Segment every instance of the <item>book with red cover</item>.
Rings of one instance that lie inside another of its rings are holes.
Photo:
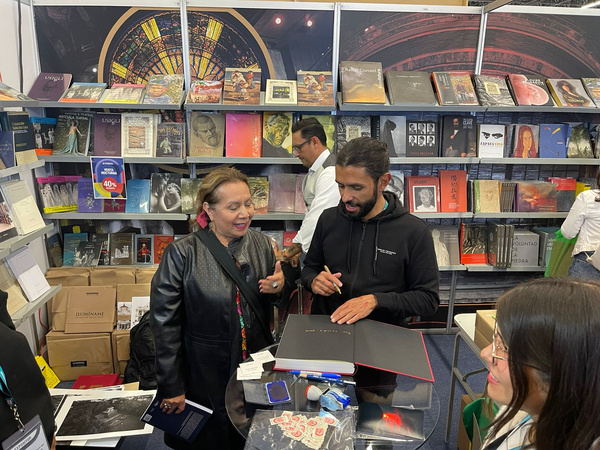
[[[396,373],[433,382],[434,379],[423,337],[421,332],[372,320],[364,319],[350,325],[332,323],[328,316],[320,315],[309,315],[289,314],[275,357],[275,370],[299,370],[337,373],[347,375],[354,374],[356,364]]]
[[[536,106],[554,106],[554,102],[548,89],[544,78],[520,74],[509,74],[507,75],[509,87],[515,101],[518,106],[527,106],[531,105]]]
[[[293,240],[297,234],[299,232],[295,230],[290,230],[288,231],[284,231],[283,236],[283,245],[284,249],[292,245],[293,244]]]
[[[116,385],[121,384],[122,380],[120,378],[118,374],[100,374],[98,375],[82,375],[78,377],[72,387],[72,389],[91,389],[101,387],[113,386]]]
[[[118,199],[103,199],[103,212],[125,212],[126,204],[126,199]]]
[[[566,177],[548,177],[546,180],[556,185],[556,189],[557,211],[563,211],[561,212],[569,211],[575,200],[576,185],[576,181],[574,178]]]
[[[154,246],[155,250],[154,255],[154,264],[158,264],[161,262],[163,254],[166,248],[174,239],[173,235],[154,235]]]
[[[405,195],[406,197],[405,206],[408,207],[411,213],[432,212],[439,212],[439,178],[431,176],[406,176]]]
[[[487,236],[488,236],[486,224],[467,224],[463,223],[461,227],[460,240],[460,264],[487,264],[488,262]]]
[[[548,182],[540,181],[520,181],[517,183],[514,212],[557,212],[557,194],[556,185]]]
[[[262,115],[254,113],[226,113],[226,125],[225,129],[226,137],[226,157],[260,157],[262,150]]]
[[[438,174],[440,182],[440,195],[441,199],[440,204],[440,208],[441,212],[467,212],[467,180],[466,171],[462,170],[439,170]]]

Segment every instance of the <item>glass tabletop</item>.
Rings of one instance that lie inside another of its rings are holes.
[[[351,377],[342,378],[355,381],[357,385],[334,385],[346,393],[352,399],[349,408],[353,410],[356,423],[360,423],[353,437],[354,449],[387,449],[410,450],[419,448],[429,437],[435,428],[439,419],[440,407],[439,398],[433,383],[418,380],[413,378],[358,365],[357,372]],[[312,384],[324,390],[328,384],[296,377],[287,372],[273,370],[274,362],[265,363],[260,382],[264,383],[276,380],[285,380],[290,394],[291,402],[272,406],[266,406],[245,402],[243,382],[237,379],[237,372],[230,378],[226,392],[226,407],[230,420],[244,438],[248,437],[253,417],[257,410],[269,410],[319,412],[319,402],[306,400],[306,390]],[[403,420],[397,418],[395,412],[407,411],[410,416],[412,410],[422,424],[422,438],[406,439],[384,439],[378,436],[386,433],[386,427],[396,425]],[[365,421],[366,409],[377,410],[378,416],[391,417],[391,422],[377,429],[361,426]],[[277,347],[276,343],[267,349],[274,355]],[[359,415],[359,405],[363,405],[361,409]]]

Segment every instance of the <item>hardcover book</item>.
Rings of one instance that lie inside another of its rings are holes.
[[[567,158],[567,143],[570,132],[570,125],[562,123],[556,123],[552,124],[539,124],[539,158]]]
[[[587,95],[580,79],[547,79],[547,84],[556,104],[560,107],[591,107],[595,108],[595,105]]]
[[[142,103],[147,104],[179,104],[183,97],[184,74],[172,74],[162,75],[156,74],[150,76],[146,85],[145,96]]]
[[[223,80],[193,80],[191,83],[186,102],[189,103],[221,103],[221,96],[223,89]]]
[[[100,102],[105,103],[124,103],[135,104],[139,103],[144,96],[145,92],[145,85],[141,84],[128,84],[114,83],[111,88],[105,90],[100,99]]]
[[[298,174],[296,180],[296,193],[295,200],[294,213],[301,214],[306,214],[306,202],[305,204],[302,188],[306,174]]]
[[[151,178],[150,213],[181,213],[181,174],[169,173],[152,173]]]
[[[98,102],[104,91],[107,85],[106,83],[88,83],[74,82],[62,95],[59,100],[61,102],[71,102],[94,103]]]
[[[63,265],[66,266],[73,266],[74,264],[75,253],[78,248],[80,243],[87,242],[88,234],[86,233],[64,233],[63,236],[64,242]]]
[[[0,190],[0,242],[5,241],[13,237],[18,235],[17,229],[15,228],[9,207],[8,207]]]
[[[475,213],[493,213],[500,212],[500,182],[497,180],[474,180],[474,193]]]
[[[106,266],[110,265],[110,259],[109,234],[97,233],[92,233],[90,237],[90,241],[95,242],[101,242],[101,249],[100,256],[98,262],[98,266]]]
[[[353,374],[355,370],[355,364],[362,365],[429,381],[434,381],[427,353],[421,332],[366,319],[362,320],[350,325],[339,325],[331,322],[330,318],[322,315],[309,315],[289,314],[275,358],[275,370],[297,370]],[[395,348],[394,357],[390,358],[389,348]],[[385,342],[385,347],[379,344]]]
[[[504,225],[497,222],[487,222],[488,234],[488,263],[493,266],[498,267],[503,267],[502,256],[505,240],[505,233],[506,229]]]
[[[438,94],[439,104],[443,106],[458,105],[479,105],[471,79],[470,74],[465,71],[452,71],[450,72],[433,72],[432,77]]]
[[[305,118],[313,117],[319,121],[323,127],[326,135],[327,141],[326,147],[333,153],[336,153],[337,149],[336,144],[336,123],[335,118],[337,117],[330,114],[316,114],[310,115],[302,115],[303,120]]]
[[[263,116],[262,145],[262,157],[288,157],[293,158],[292,151],[292,113],[286,112],[274,112],[264,111]]]
[[[157,118],[156,114],[128,113],[121,114],[121,153],[123,157],[153,157],[155,154],[155,145],[154,141]]]
[[[437,123],[432,121],[417,121],[407,120],[406,125],[406,136],[407,140],[406,149],[406,157],[438,157],[438,144]]]
[[[212,414],[212,410],[190,400],[186,399],[184,411],[178,414],[168,414],[160,407],[163,398],[156,396],[141,417],[142,421],[184,441],[192,443]]]
[[[243,104],[256,105],[260,104],[261,80],[261,70],[257,68],[226,68],[223,89],[223,104]]]
[[[428,72],[416,71],[393,71],[387,70],[384,75],[387,86],[390,104],[395,105],[417,106],[419,105],[426,106],[430,105],[434,107],[437,103]]]
[[[515,212],[557,212],[557,205],[556,187],[554,184],[542,181],[519,181],[517,184],[515,200]]]
[[[514,205],[514,200],[517,182],[513,181],[502,181],[500,184],[500,212],[512,212]]]
[[[1,82],[0,83],[0,100],[16,100],[29,101],[34,100],[28,96],[9,86]]]
[[[156,157],[171,157],[182,158],[185,147],[185,123],[181,122],[160,122],[157,127],[156,152],[155,150]]]
[[[595,158],[592,148],[589,129],[587,128],[586,124],[580,123],[578,124],[571,124],[571,129],[567,149],[567,158]]]
[[[44,227],[45,223],[40,213],[37,203],[32,194],[25,180],[19,180],[17,181],[11,181],[0,185],[1,190],[5,201],[9,206],[15,227],[20,235],[28,234]]]
[[[194,110],[191,114],[191,127],[189,156],[214,157],[223,157],[223,152],[225,139],[225,115],[220,113],[208,114]]]
[[[438,173],[440,185],[440,208],[441,212],[467,212],[467,175],[465,170],[439,170]]]
[[[564,177],[548,177],[547,181],[556,185],[556,191],[557,211],[564,211],[568,212],[575,201],[576,181],[574,178]]]
[[[135,261],[134,246],[134,233],[110,233],[109,243],[110,255],[110,261],[111,265],[133,265]]]
[[[385,189],[385,191],[394,193],[402,205],[404,205],[405,197],[405,191],[404,187],[405,183],[405,177],[403,172],[399,170],[389,170],[391,177],[389,182]],[[300,188],[299,195],[302,195],[302,191]]]
[[[406,157],[406,116],[380,116],[379,140],[386,142],[388,153],[390,157]]]
[[[248,182],[255,210],[255,214],[263,214],[267,213],[269,204],[269,181],[267,177],[248,177]]]
[[[7,131],[0,131],[0,159],[1,165],[0,169],[6,169],[4,168],[14,167],[16,163],[15,158],[15,149],[14,132],[11,130]]]
[[[282,173],[273,173],[268,175],[269,193],[268,212],[278,212],[293,213],[295,209],[296,185],[296,174]]]
[[[88,155],[90,143],[90,137],[92,132],[93,114],[81,112],[75,112],[71,113],[66,113],[58,115],[55,133],[53,151],[53,155],[79,155],[83,156]]]
[[[382,66],[381,62],[376,62],[342,61],[339,63],[341,90],[343,103],[365,103],[386,104],[386,99]]]
[[[92,178],[80,178],[78,181],[77,197],[78,195],[77,206],[77,211],[80,213],[99,213],[103,212],[103,199],[94,199],[94,192]]]
[[[530,105],[537,106],[554,106],[550,93],[546,85],[544,78],[520,74],[511,74],[507,75],[509,87],[515,101],[518,106],[526,106]]]
[[[128,213],[150,213],[150,185],[151,181],[148,179],[130,179],[126,181],[128,194],[126,199],[125,212]]]
[[[441,156],[448,157],[467,157],[476,156],[476,142],[477,119],[473,116],[452,115],[442,117],[442,137]]]
[[[16,164],[21,165],[38,160],[35,150],[35,145],[32,127],[29,118],[29,114],[25,111],[5,111],[0,113],[0,124],[3,131],[14,131],[14,144]]]
[[[154,264],[158,264],[161,262],[164,252],[166,248],[174,239],[172,235],[154,235]]]
[[[461,227],[460,245],[461,259],[461,264],[486,264],[488,260],[487,239],[487,224],[469,224],[463,223]]]
[[[512,152],[511,157],[518,158],[538,158],[538,153],[539,129],[539,125],[530,125],[516,124],[514,126]]]
[[[72,79],[72,75],[64,73],[49,73],[43,72],[38,75],[36,80],[29,91],[28,96],[39,101],[58,101],[70,84]]]
[[[135,234],[135,252],[136,250],[135,264],[145,265],[149,264],[153,264],[154,258],[153,249],[154,251],[154,236],[150,234]]]
[[[97,113],[94,117],[94,156],[121,156],[121,114]]]
[[[479,132],[479,137],[477,147],[477,156],[481,158],[503,158],[504,154],[506,134],[506,125],[478,124]]]
[[[406,192],[407,200],[405,205],[407,205],[411,213],[432,212],[439,212],[439,180],[437,177],[429,176],[406,176]]]
[[[514,234],[512,250],[511,265],[513,267],[536,266],[538,265],[539,251],[539,235],[531,231],[522,229],[515,229]]]
[[[337,117],[336,128],[336,145],[339,150],[346,145],[346,143],[353,139],[366,136],[371,137],[371,116],[353,116],[341,115]]]
[[[334,92],[332,80],[332,72],[306,71],[299,70],[297,73],[297,104],[300,106],[335,106]]]
[[[597,107],[600,107],[600,78],[582,78],[581,80],[586,91],[588,95],[593,101]]]
[[[226,113],[226,157],[260,157],[262,149],[262,118],[261,114],[251,113]]]
[[[483,106],[516,106],[505,79],[501,77],[474,74],[475,87],[479,102]]]
[[[197,212],[198,206],[196,205],[196,201],[198,190],[202,182],[202,178],[181,178],[182,202],[182,214],[196,214]]]
[[[540,236],[539,241],[539,250],[538,265],[544,267],[547,265],[550,260],[552,249],[553,244],[556,234],[559,229],[558,227],[535,227],[531,230]]]
[[[49,263],[50,261],[50,267],[63,267],[63,250],[61,244],[60,238],[58,233],[56,233],[46,237],[46,247]]]
[[[430,229],[434,245],[438,267],[445,267],[453,265],[460,265],[459,236],[458,228],[453,226],[432,226]]]

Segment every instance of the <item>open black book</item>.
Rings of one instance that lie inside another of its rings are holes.
[[[285,327],[275,358],[275,370],[295,370],[352,374],[355,370],[354,364],[362,365],[434,382],[434,379],[421,332],[366,319],[361,320],[351,325],[339,325],[331,322],[328,315],[289,315]]]
[[[187,442],[193,441],[212,414],[212,410],[189,400],[185,400],[185,407],[184,411],[178,414],[174,413],[168,414],[161,409],[160,406],[162,399],[156,396],[142,416],[141,421],[147,423]]]

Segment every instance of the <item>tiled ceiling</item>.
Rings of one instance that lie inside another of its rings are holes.
[[[583,5],[590,3],[591,0],[545,0],[541,1],[535,0],[513,0],[509,5],[537,6],[569,7],[574,8],[579,8]],[[484,6],[492,2],[487,0],[469,0],[469,6]]]

